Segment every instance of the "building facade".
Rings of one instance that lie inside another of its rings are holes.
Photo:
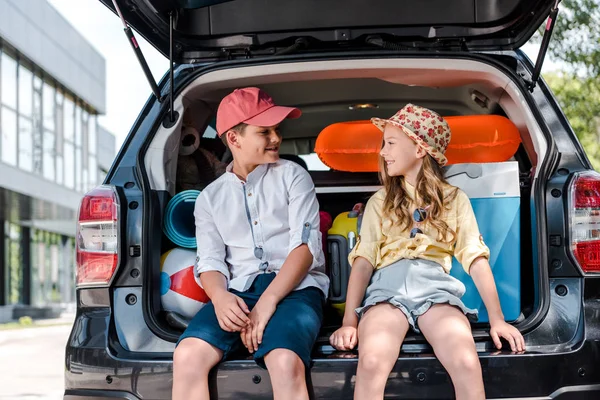
[[[46,0],[0,0],[0,240],[0,288],[0,308],[8,309],[23,308],[40,309],[74,302],[75,234],[77,212],[82,195],[102,181],[115,153],[115,137],[99,126],[96,118],[106,110],[105,60]]]

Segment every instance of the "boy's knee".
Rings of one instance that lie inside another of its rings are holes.
[[[208,373],[220,360],[222,356],[222,352],[201,339],[188,338],[181,341],[175,350],[173,357],[174,367],[178,372],[188,372],[196,374],[203,373]]]
[[[304,377],[305,371],[304,364],[299,356],[291,350],[285,349],[274,349],[265,356],[265,363],[271,376],[283,379],[294,379]]]

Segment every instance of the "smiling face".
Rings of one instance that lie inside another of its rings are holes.
[[[279,149],[281,142],[281,136],[278,125],[268,127],[263,127],[251,125],[247,125],[240,131],[231,130],[227,132],[228,138],[228,143],[235,161],[241,165],[250,166],[254,166],[275,162],[279,160]]]
[[[423,162],[423,157],[427,154],[424,149],[407,136],[402,129],[392,124],[387,123],[384,130],[383,146],[379,154],[383,159],[385,166],[385,171],[388,176],[403,176],[411,183],[415,181]]]

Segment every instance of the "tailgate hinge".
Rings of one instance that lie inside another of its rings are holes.
[[[547,52],[554,27],[556,20],[558,12],[558,5],[561,0],[556,0],[555,4],[552,9],[551,9],[547,20],[545,29],[540,48],[536,62],[532,76],[531,81],[525,81],[526,84],[531,93],[535,87],[540,76],[543,63]]]

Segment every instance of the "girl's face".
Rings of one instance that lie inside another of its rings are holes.
[[[419,146],[410,138],[406,135],[402,129],[392,124],[388,123],[385,127],[384,131],[383,146],[380,153],[387,167],[387,175],[392,176],[404,176],[413,186],[424,159],[423,158],[426,154],[425,150]]]

